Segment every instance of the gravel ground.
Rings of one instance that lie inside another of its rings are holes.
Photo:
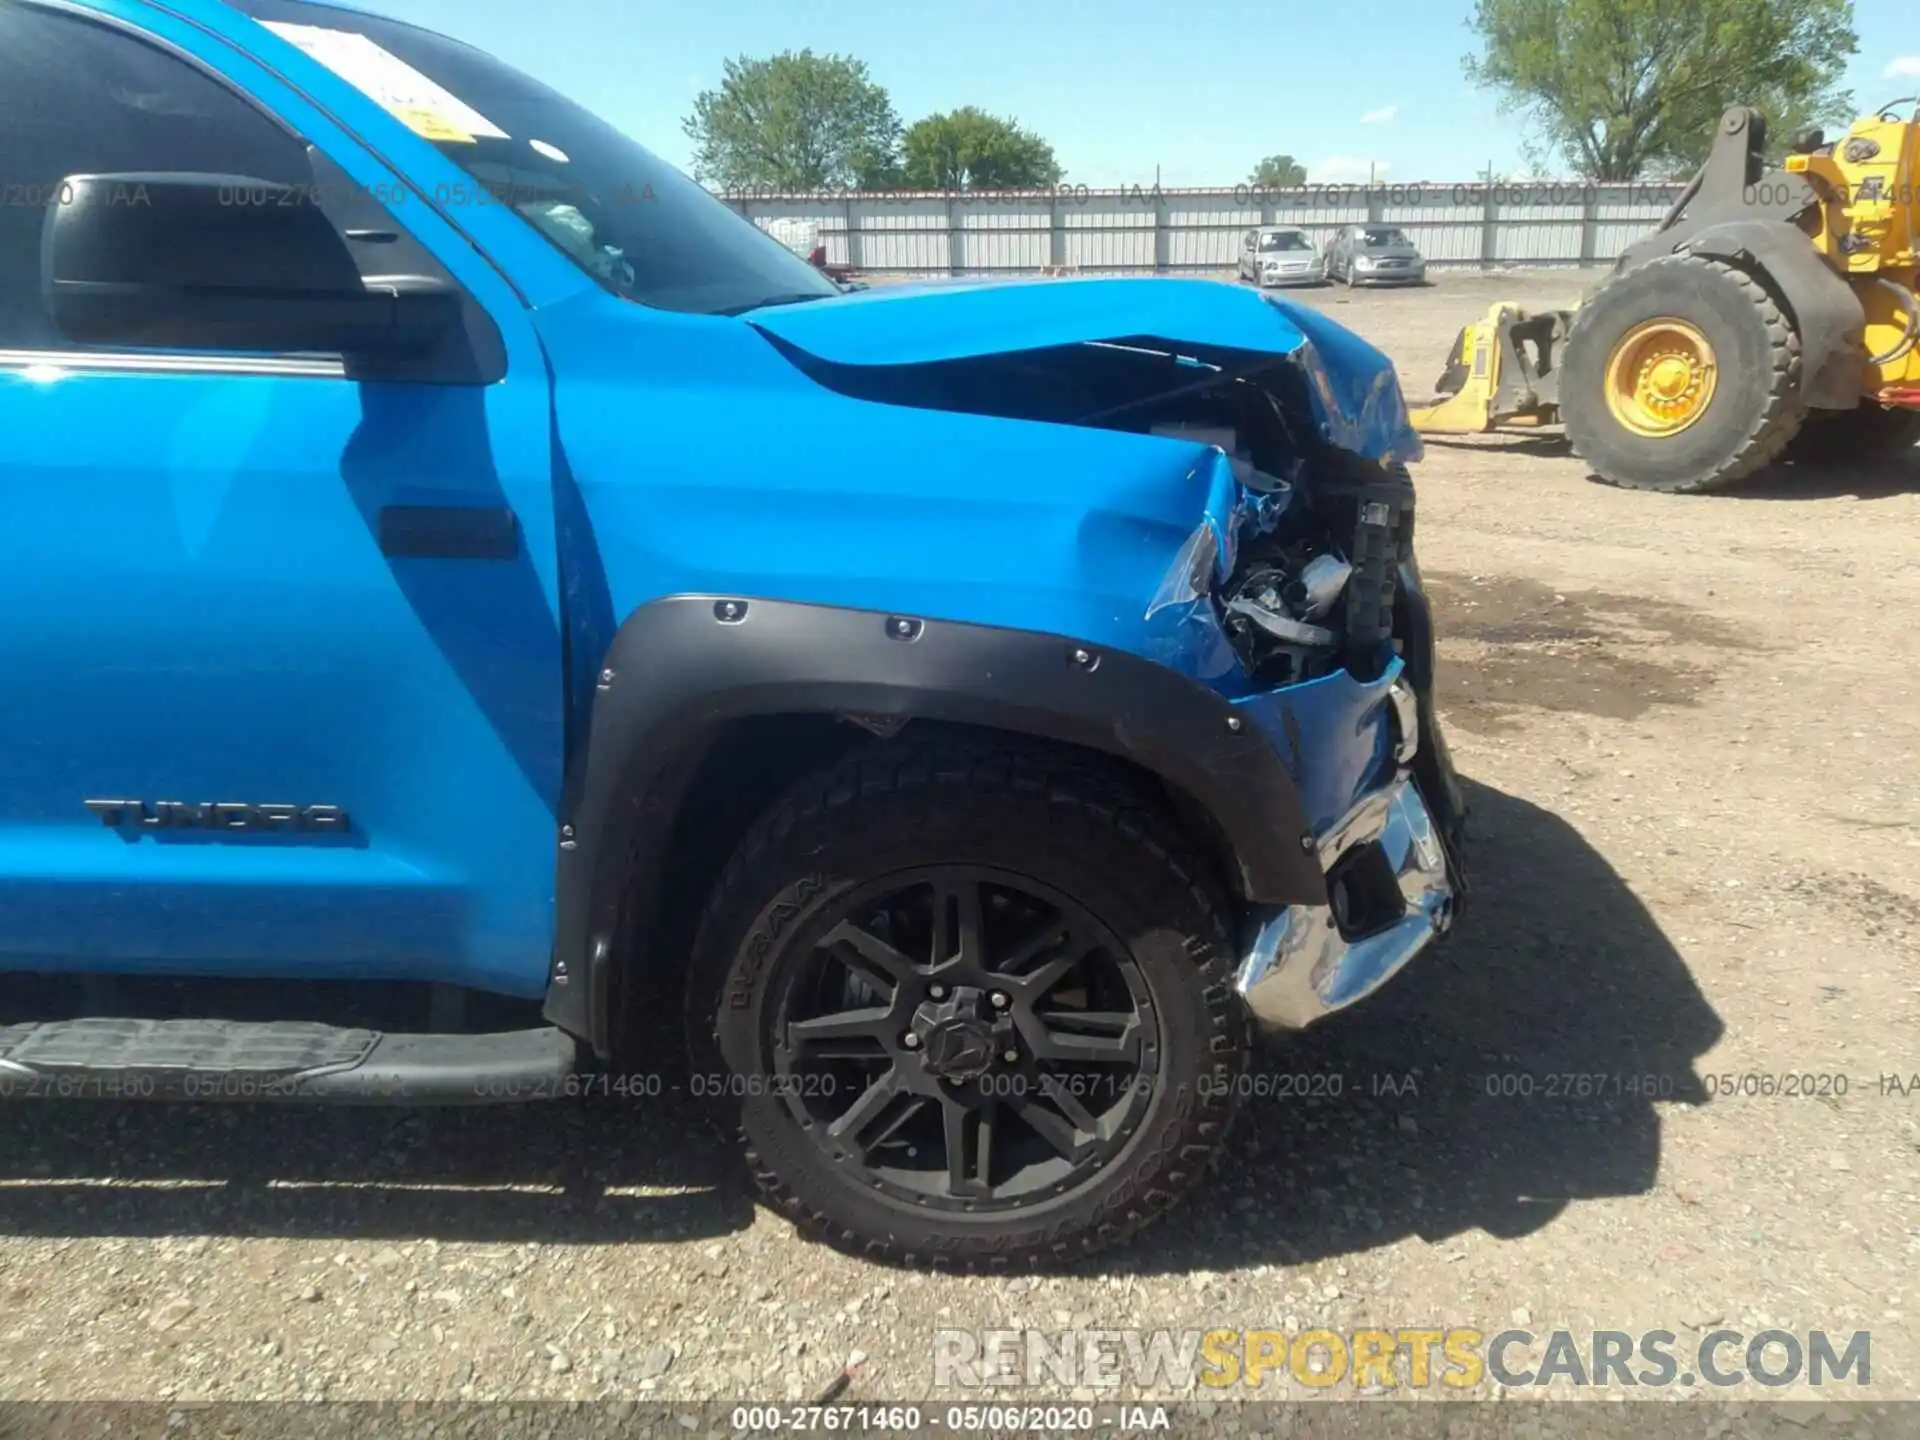
[[[1200,1198],[1132,1246],[1066,1276],[986,1280],[885,1270],[807,1242],[751,1201],[686,1099],[470,1113],[19,1105],[0,1111],[0,1399],[808,1399],[848,1372],[844,1401],[930,1397],[934,1329],[1475,1326],[1676,1331],[1683,1348],[1709,1329],[1872,1331],[1871,1399],[1920,1399],[1911,1314],[1920,1306],[1920,1086],[1898,1093],[1920,1068],[1920,841],[1913,615],[1920,606],[1920,457],[1866,472],[1769,476],[1740,498],[1676,499],[1600,487],[1550,438],[1433,443],[1421,468],[1421,554],[1439,605],[1442,710],[1472,802],[1472,895],[1459,932],[1376,999],[1259,1058],[1258,1074],[1340,1076],[1338,1099],[1256,1098],[1222,1172]],[[1411,397],[1426,394],[1457,329],[1499,295],[1568,305],[1592,276],[1455,277],[1414,292],[1304,295],[1391,352]],[[1806,1099],[1745,1075],[1829,1077]],[[1318,1392],[1272,1377],[1259,1398],[1303,1400]],[[1739,1400],[1807,1395],[1745,1386]]]

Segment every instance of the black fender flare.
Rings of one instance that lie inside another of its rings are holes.
[[[1709,225],[1689,237],[1680,250],[1731,261],[1755,270],[1770,280],[1792,315],[1800,334],[1803,362],[1800,396],[1810,408],[1843,410],[1856,408],[1861,398],[1860,373],[1867,354],[1863,347],[1866,316],[1862,302],[1847,281],[1826,263],[1805,233],[1788,222],[1742,219]]]
[[[547,1018],[608,1053],[611,953],[631,884],[659,870],[682,797],[687,758],[721,727],[740,718],[785,714],[845,714],[885,734],[894,723],[917,719],[990,727],[1083,746],[1134,762],[1209,815],[1233,860],[1232,882],[1245,901],[1264,904],[1326,903],[1325,885],[1298,790],[1281,757],[1223,696],[1167,667],[1125,652],[1040,632],[746,596],[678,595],[641,605],[621,625],[602,664],[584,743],[569,771],[557,865],[554,962],[546,1003]]]

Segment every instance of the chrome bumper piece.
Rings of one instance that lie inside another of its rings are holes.
[[[1367,795],[1318,839],[1321,868],[1330,872],[1349,853],[1370,843],[1379,845],[1404,904],[1403,913],[1389,924],[1351,940],[1342,935],[1331,895],[1328,904],[1292,906],[1261,926],[1238,970],[1235,984],[1258,1024],[1267,1029],[1300,1029],[1373,993],[1451,924],[1454,895],[1444,848],[1434,820],[1411,777],[1402,772],[1388,786]],[[1414,733],[1403,721],[1402,737]],[[1395,751],[1411,750],[1403,739]]]

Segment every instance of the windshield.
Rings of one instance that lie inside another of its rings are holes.
[[[1368,229],[1365,233],[1365,244],[1370,247],[1404,246],[1408,243],[1403,233],[1397,229],[1385,228],[1383,229]]]
[[[1260,250],[1265,251],[1303,251],[1311,248],[1304,233],[1297,231],[1263,233],[1260,238]]]
[[[364,13],[288,0],[233,0],[237,9],[268,24],[403,119],[603,286],[622,298],[671,311],[735,314],[763,305],[840,294],[829,278],[642,147],[564,96],[473,48],[422,29]]]

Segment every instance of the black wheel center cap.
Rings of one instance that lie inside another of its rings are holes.
[[[976,1021],[958,1020],[934,1025],[922,1042],[928,1068],[945,1079],[974,1079],[991,1067],[995,1053],[994,1039],[988,1027]]]
[[[945,1000],[925,1002],[916,1009],[911,1028],[920,1041],[919,1052],[928,1071],[943,1080],[964,1081],[979,1077],[992,1067],[1003,1050],[1013,1046],[1013,1029],[1006,1017],[991,1010],[985,991],[972,986],[958,986]]]

